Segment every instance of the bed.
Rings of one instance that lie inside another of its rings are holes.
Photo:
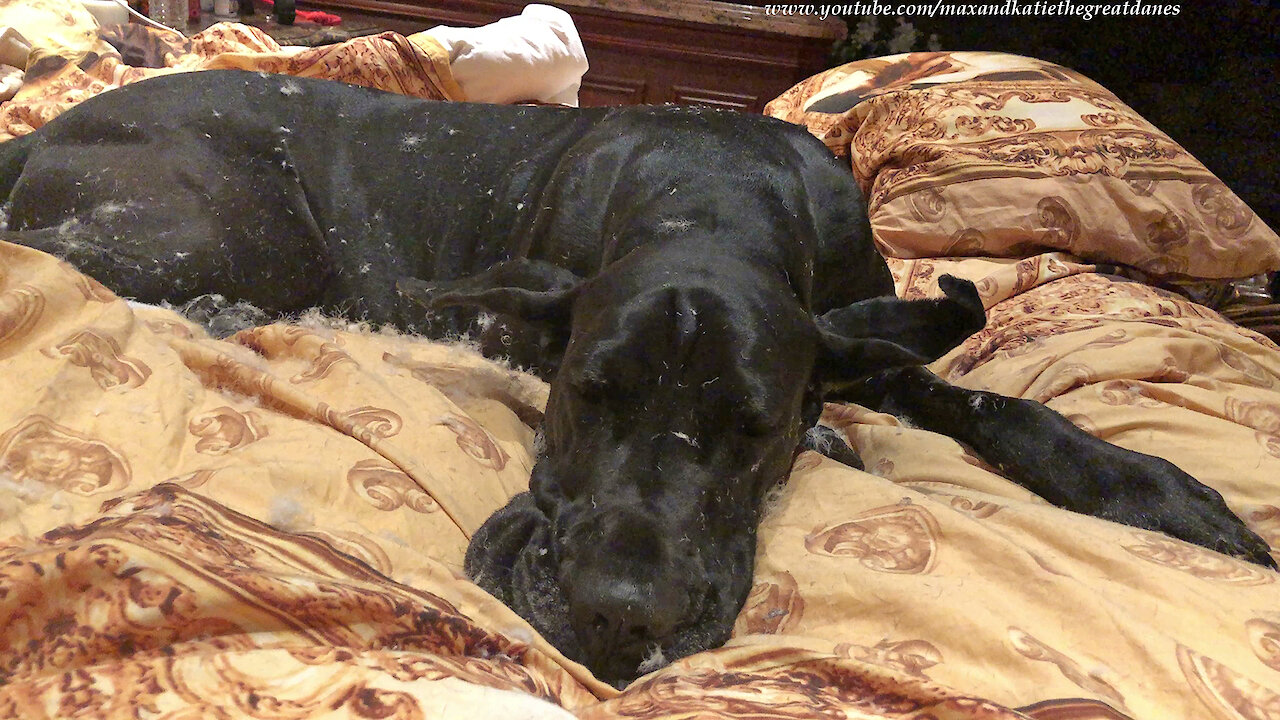
[[[680,660],[619,691],[596,680],[460,574],[467,540],[488,515],[527,485],[545,384],[467,348],[315,316],[215,339],[171,310],[134,305],[52,256],[0,242],[0,717],[516,718],[808,718],[1113,720],[1123,718],[1280,719],[1280,578],[1273,572],[1165,537],[1056,509],[1006,480],[959,444],[854,405],[828,405],[822,422],[842,432],[862,456],[865,472],[805,451],[772,501],[761,531],[754,587],[727,646]],[[1187,296],[1192,291],[1280,269],[1280,239],[1201,165],[1102,88],[1067,70],[1025,58],[977,53],[925,53],[857,62],[810,78],[772,102],[766,112],[804,125],[852,164],[868,196],[871,220],[903,297],[930,297],[943,272],[975,279],[988,311],[987,327],[931,366],[953,383],[1043,401],[1089,431],[1121,446],[1166,457],[1220,492],[1255,531],[1280,548],[1280,347]],[[273,72],[332,72],[424,96],[464,100],[438,42],[389,34],[322,49],[283,51],[258,32],[226,24],[177,51],[155,51],[168,69],[134,67],[99,51],[50,64],[0,110],[0,126],[19,135],[87,96],[135,76],[231,63]]]

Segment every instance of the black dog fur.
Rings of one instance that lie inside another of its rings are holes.
[[[1167,462],[1098,441],[1040,404],[949,386],[920,367],[983,326],[983,310],[972,284],[943,276],[945,299],[915,302],[896,300],[885,264],[875,251],[855,180],[807,131],[774,120],[695,108],[562,109],[434,103],[328,82],[234,72],[201,72],[148,80],[84,102],[33,135],[0,146],[0,193],[8,198],[9,226],[0,238],[61,255],[117,292],[146,302],[180,302],[215,292],[279,315],[317,308],[436,335],[466,330],[482,312],[498,316],[480,335],[486,350],[536,369],[552,382],[544,426],[546,445],[529,487],[488,520],[471,541],[465,567],[478,583],[519,612],[559,648],[609,682],[626,682],[655,656],[670,660],[723,643],[749,590],[762,498],[784,476],[824,400],[852,399],[961,440],[1014,479],[1058,506],[1150,529],[1273,567],[1266,545],[1231,513],[1220,496]]]

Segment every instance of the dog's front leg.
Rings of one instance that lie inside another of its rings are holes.
[[[1124,449],[1092,436],[1041,403],[953,386],[921,367],[891,370],[871,378],[852,399],[876,410],[893,413],[920,428],[949,436],[966,444],[1011,479],[1058,507],[1166,534],[1188,542],[1274,568],[1267,543],[1249,530],[1227,506],[1221,495],[1163,459]]]

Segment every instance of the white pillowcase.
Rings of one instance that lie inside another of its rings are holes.
[[[563,10],[545,5],[527,5],[519,16],[509,17],[478,28],[459,28],[439,26],[426,32],[442,44],[449,54],[452,74],[470,101],[497,103],[533,101],[577,106],[581,79],[589,67],[581,40],[571,17]]]

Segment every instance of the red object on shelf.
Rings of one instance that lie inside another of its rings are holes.
[[[310,22],[326,26],[335,26],[341,24],[341,17],[333,14],[320,11],[308,11],[300,9],[296,11],[296,19],[300,21]],[[274,0],[262,0],[263,3],[269,7],[274,7]]]
[[[188,20],[191,22],[199,21],[201,17],[201,5],[200,0],[189,0],[189,7]]]

